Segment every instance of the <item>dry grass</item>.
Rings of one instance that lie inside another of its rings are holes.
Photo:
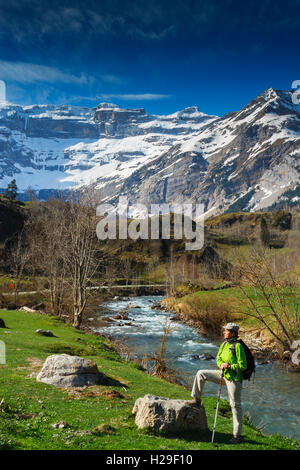
[[[99,435],[108,434],[112,434],[117,429],[113,428],[110,424],[108,424],[105,423],[98,426],[94,429],[93,433]]]
[[[179,383],[177,374],[169,365],[165,350],[167,338],[173,329],[171,325],[169,320],[167,319],[164,324],[163,329],[163,337],[161,346],[154,353],[150,355],[145,355],[142,362],[145,366],[146,369],[150,370],[150,373],[167,381],[171,383]],[[150,362],[154,364],[152,368],[149,366]]]
[[[220,337],[222,326],[228,322],[234,320],[234,310],[235,300],[230,298],[222,299],[216,296],[204,294],[200,296],[196,294],[191,294],[180,302],[168,302],[168,306],[173,309],[181,315],[182,320],[192,322],[200,330],[203,335],[207,335],[215,338]]]
[[[82,388],[76,387],[69,391],[68,392],[68,399],[75,400],[73,399],[78,400],[89,398],[98,398],[103,397],[108,399],[111,401],[114,399],[124,399],[125,397],[119,391],[115,390],[104,390],[104,391],[100,389]]]
[[[31,368],[40,368],[43,364],[43,360],[42,360],[38,358],[32,357],[28,357],[27,356],[26,361],[30,364]]]

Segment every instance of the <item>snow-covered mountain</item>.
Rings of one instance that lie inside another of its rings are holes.
[[[252,101],[240,111],[230,113],[221,118],[201,113],[196,106],[165,116],[150,115],[143,109],[122,109],[112,103],[102,103],[96,108],[39,105],[23,107],[10,104],[0,105],[0,188],[5,188],[12,178],[16,179],[19,190],[25,192],[29,186],[36,191],[40,198],[46,198],[55,190],[64,190],[96,183],[106,201],[114,201],[121,195],[127,195],[130,202],[142,202],[146,203],[194,201],[204,203],[207,211],[211,213],[233,209],[258,210],[282,201],[293,203],[300,201],[300,107],[292,103],[291,92],[274,90],[270,88]]]
[[[109,179],[124,180],[136,170],[169,149],[175,144],[197,134],[206,123],[213,121],[217,117],[204,115],[195,106],[167,116],[150,116],[142,109],[125,110],[111,103],[101,103],[98,107],[93,109],[68,106],[49,106],[45,105],[24,107],[8,104],[0,106],[0,188],[5,188],[12,178],[16,179],[19,191],[25,191],[30,186],[43,198],[54,189],[62,190]]]

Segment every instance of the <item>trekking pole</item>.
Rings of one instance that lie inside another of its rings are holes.
[[[217,403],[216,412],[215,416],[213,429],[211,442],[213,445],[215,432],[217,418],[219,405],[220,397],[221,395],[222,381],[224,374],[224,369],[222,369],[221,377],[219,387],[217,399]]]

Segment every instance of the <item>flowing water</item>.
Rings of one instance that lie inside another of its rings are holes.
[[[279,433],[300,440],[300,374],[294,373],[288,373],[281,365],[274,364],[257,365],[254,383],[244,382],[242,395],[243,411],[249,413],[254,424],[262,428],[263,432],[268,434]],[[142,296],[123,300],[119,299],[108,302],[104,304],[111,313],[106,315],[110,318],[120,310],[126,309],[129,317],[134,320],[131,326],[118,326],[121,320],[117,320],[98,330],[114,338],[122,340],[133,354],[133,356],[141,359],[146,355],[150,355],[160,348],[163,335],[163,327],[166,320],[172,316],[169,312],[151,309],[152,305],[164,298],[159,296]],[[168,337],[166,345],[166,355],[168,359],[168,364],[176,373],[184,385],[191,389],[195,373],[200,369],[216,369],[216,357],[220,343],[203,337],[193,329],[181,323],[172,322],[172,330]],[[217,385],[207,382],[205,386],[204,395],[217,395]],[[201,355],[214,356],[214,359],[203,359],[192,357]],[[227,398],[226,387],[223,387],[222,398]],[[127,308],[129,304],[135,305],[139,308]]]

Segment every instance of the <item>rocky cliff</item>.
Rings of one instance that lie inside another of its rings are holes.
[[[24,107],[10,104],[0,105],[0,190],[5,188],[12,178],[16,179],[23,199],[28,186],[36,191],[38,197],[45,199],[57,191],[63,191],[93,184],[100,189],[106,202],[115,202],[120,195],[127,195],[131,203],[139,202],[152,203],[193,201],[204,204],[206,212],[213,214],[228,210],[257,210],[285,204],[296,205],[300,200],[299,162],[300,146],[300,107],[293,104],[290,92],[270,88],[240,110],[221,117],[205,115],[194,106],[166,116],[149,115],[144,109],[123,109],[111,103],[101,103],[96,108],[38,105]]]

